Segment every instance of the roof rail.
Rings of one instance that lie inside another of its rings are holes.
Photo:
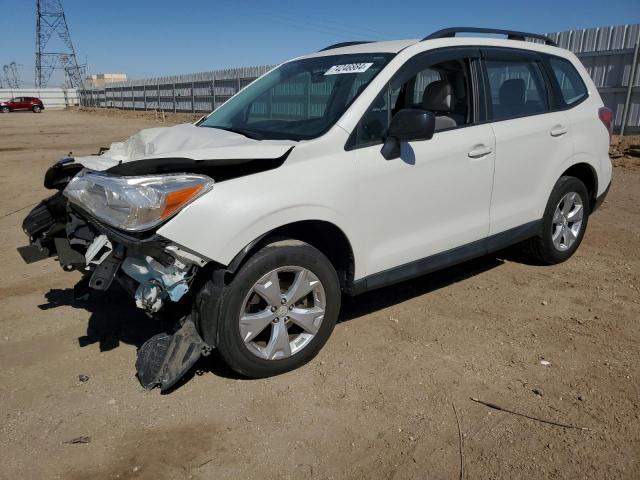
[[[370,43],[374,43],[371,41],[351,41],[347,42],[343,42],[330,45],[318,51],[320,52],[333,49],[350,46],[355,45]]]
[[[506,35],[508,39],[524,41],[528,38],[543,40],[546,45],[557,46],[556,42],[544,35],[540,34],[516,31],[499,29],[472,27],[453,27],[437,31],[422,39],[422,41],[436,39],[440,38],[455,37],[457,33],[476,33],[497,34]]]

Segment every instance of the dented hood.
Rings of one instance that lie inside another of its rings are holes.
[[[297,142],[289,140],[255,140],[236,133],[214,128],[198,127],[192,124],[181,124],[176,126],[145,129],[134,135],[125,141],[112,143],[109,149],[102,154],[83,157],[75,157],[76,162],[95,170],[105,170],[117,165],[133,161],[166,158],[178,158],[196,160],[273,159],[281,157]]]

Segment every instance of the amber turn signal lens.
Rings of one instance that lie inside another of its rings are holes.
[[[164,210],[160,218],[164,219],[170,216],[192,199],[201,191],[204,185],[195,185],[184,189],[172,192],[167,195]]]

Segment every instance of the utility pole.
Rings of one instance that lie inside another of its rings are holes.
[[[61,0],[36,0],[36,42],[35,65],[35,88],[42,88],[47,85],[54,71],[62,71],[68,86],[77,88],[82,87],[84,80],[84,66],[78,64],[76,54],[71,39]],[[56,40],[50,43],[51,38]]]

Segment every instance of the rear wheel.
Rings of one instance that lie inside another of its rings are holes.
[[[216,326],[217,347],[223,359],[235,370],[244,375],[257,378],[275,375],[300,367],[312,359],[327,341],[337,321],[340,305],[340,289],[337,275],[331,263],[320,251],[308,244],[295,240],[286,240],[265,246],[244,264],[230,283],[223,289],[220,301],[204,302],[200,313],[202,334],[209,342],[212,336],[211,327]]]
[[[526,241],[523,245],[526,252],[538,261],[545,264],[554,264],[563,262],[573,255],[581,243],[588,223],[589,201],[588,191],[582,181],[574,177],[562,176],[554,187],[547,204],[543,218],[542,231],[540,235]]]
[[[2,106],[1,108],[0,106],[0,112],[3,113],[7,113],[11,110],[6,106]]]
[[[40,106],[36,105],[35,105],[32,107],[32,111],[35,113],[40,113],[41,111],[42,110]]]

